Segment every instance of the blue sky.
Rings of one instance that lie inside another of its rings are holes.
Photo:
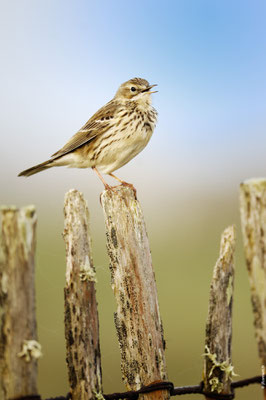
[[[44,160],[61,147],[86,121],[95,111],[113,96],[119,84],[132,77],[139,76],[158,84],[158,93],[154,95],[154,104],[159,113],[158,125],[151,141],[144,152],[120,171],[117,175],[144,189],[148,187],[155,191],[158,177],[165,191],[176,192],[182,184],[189,191],[197,191],[197,182],[202,180],[210,190],[220,186],[235,190],[241,180],[255,176],[262,176],[266,173],[265,152],[266,145],[265,124],[266,85],[265,80],[266,54],[266,3],[262,1],[205,1],[201,0],[149,1],[46,1],[21,0],[1,3],[1,95],[0,99],[2,144],[0,162],[6,172],[1,177],[1,184],[9,186],[3,195],[3,202],[25,201],[39,191],[39,187],[49,188],[50,180],[66,182],[57,196],[62,196],[62,191],[84,181],[84,172],[62,169],[43,173],[27,180],[16,178],[19,171]],[[92,173],[87,174],[90,186],[100,187]]]
[[[250,151],[257,153],[255,160],[249,160],[250,173],[263,174],[264,150],[266,146],[265,127],[266,7],[265,1],[154,1],[52,1],[20,1],[1,2],[2,60],[1,64],[2,94],[1,106],[4,141],[4,162],[13,164],[19,170],[47,158],[62,145],[89,117],[99,107],[111,98],[120,83],[134,76],[141,76],[158,85],[159,93],[154,96],[154,103],[159,112],[158,128],[145,156],[146,160],[162,158],[170,169],[190,169],[192,165],[207,172],[210,163],[217,159],[217,173],[222,173],[224,157],[237,164],[236,169],[244,168],[243,177],[250,174],[245,164]],[[15,140],[18,145],[10,155],[10,143]],[[138,174],[138,161],[133,168]]]

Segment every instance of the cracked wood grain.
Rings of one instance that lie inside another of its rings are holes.
[[[133,190],[127,187],[120,186],[115,188],[115,192],[110,190],[103,192],[101,199],[104,215],[107,239],[107,248],[110,259],[111,282],[117,304],[117,310],[115,314],[115,322],[121,354],[121,362],[122,378],[128,389],[135,390],[150,383],[167,379],[165,356],[165,344],[162,325],[159,310],[156,285],[148,239],[142,211],[139,203],[135,198]],[[162,390],[140,396],[146,399],[168,399],[169,395],[167,390]]]
[[[215,266],[212,279],[210,291],[209,307],[206,328],[205,348],[204,359],[204,391],[210,393],[227,394],[231,394],[231,381],[234,374],[231,358],[232,320],[232,308],[234,280],[234,270],[235,234],[235,226],[230,226],[222,233],[220,248],[220,254]]]
[[[65,332],[67,351],[67,361],[69,380],[73,400],[84,400],[101,398],[102,388],[101,361],[100,355],[99,326],[95,285],[96,279],[91,250],[91,241],[89,231],[89,213],[86,203],[82,194],[76,190],[70,190],[65,197],[64,211],[65,217],[64,237],[66,248],[66,257],[67,261],[66,274],[65,301]]]
[[[266,178],[258,178],[244,181],[240,187],[240,206],[242,230],[244,245],[246,261],[248,272],[251,291],[251,299],[254,317],[254,324],[259,356],[261,363],[265,371],[266,365]],[[264,388],[264,395],[266,399],[266,391]]]
[[[0,377],[0,399],[2,400],[24,396],[37,394],[37,359],[41,354],[38,350],[35,308],[35,264],[36,226],[36,212],[33,206],[19,208],[13,207],[1,207],[0,214],[0,240],[1,244],[0,251]]]

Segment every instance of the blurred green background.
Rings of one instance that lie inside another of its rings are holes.
[[[0,101],[1,144],[0,149],[0,204],[35,204],[38,212],[38,244],[36,260],[37,307],[39,339],[43,347],[44,355],[39,364],[39,385],[41,396],[54,396],[68,392],[63,321],[63,293],[65,269],[65,256],[63,240],[63,201],[65,192],[74,187],[83,192],[90,208],[94,261],[98,276],[97,297],[99,305],[104,393],[124,390],[120,375],[119,351],[113,321],[115,306],[111,289],[102,212],[99,200],[102,184],[91,171],[59,168],[25,179],[17,178],[18,172],[46,159],[66,142],[96,110],[111,98],[121,83],[137,75],[158,84],[158,93],[154,95],[154,104],[159,113],[158,125],[149,145],[137,158],[117,172],[118,176],[135,184],[144,213],[149,235],[167,346],[167,363],[170,379],[177,385],[197,384],[201,380],[204,348],[204,334],[210,282],[214,265],[219,253],[220,235],[226,226],[235,222],[238,236],[237,241],[233,336],[233,362],[237,373],[243,378],[261,374],[254,334],[248,280],[243,254],[239,219],[238,188],[242,179],[266,175],[265,150],[266,146],[265,121],[266,88],[265,81],[266,47],[266,4],[264,0],[215,1],[211,0],[142,1],[36,0],[0,1],[0,44],[1,52],[0,75],[1,86]],[[254,385],[237,391],[236,399],[256,399],[261,395],[261,387]]]

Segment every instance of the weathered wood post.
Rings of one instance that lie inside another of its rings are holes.
[[[204,357],[204,392],[206,392],[206,400],[209,399],[208,393],[229,395],[231,393],[231,381],[234,373],[231,358],[232,320],[232,308],[234,280],[234,264],[235,238],[235,230],[234,226],[229,226],[222,234],[219,257],[214,268],[213,276],[211,284],[208,315],[206,327],[205,352]]]
[[[2,207],[0,211],[1,241],[0,254],[0,378],[0,400],[17,398],[23,396],[37,396],[37,360],[41,355],[41,348],[37,341],[37,334],[35,310],[35,264],[34,260],[36,240],[36,212],[33,206],[19,208],[13,207]]]
[[[71,190],[66,194],[64,209],[65,219],[64,238],[66,246],[66,257],[67,261],[66,274],[65,301],[65,332],[67,351],[67,360],[69,380],[73,400],[86,400],[100,398],[102,391],[101,361],[100,354],[99,327],[95,285],[96,280],[95,269],[93,263],[91,249],[91,242],[89,230],[89,215],[86,203],[82,194],[76,190]]]
[[[162,324],[159,311],[156,286],[148,239],[142,211],[139,203],[135,198],[133,190],[127,187],[120,186],[115,188],[115,192],[111,190],[104,191],[101,198],[104,214],[107,238],[107,247],[110,260],[111,282],[117,304],[117,311],[115,315],[115,322],[121,353],[121,363],[122,377],[128,389],[135,390],[156,381],[163,381],[167,379],[165,356],[165,345]],[[168,390],[158,390],[158,391],[140,396],[146,399],[168,399],[169,395]]]
[[[251,299],[254,316],[255,335],[257,340],[259,356],[264,374],[266,370],[266,179],[256,179],[248,180],[241,184],[240,189],[240,206],[242,229],[247,267],[248,271],[251,291]],[[266,400],[266,388],[264,388],[264,397]]]

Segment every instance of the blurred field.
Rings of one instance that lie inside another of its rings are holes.
[[[241,235],[239,228],[238,201],[237,190],[232,196],[224,195],[188,195],[177,194],[164,202],[154,200],[152,205],[139,194],[145,215],[158,287],[161,315],[163,320],[167,347],[167,362],[170,379],[177,385],[197,384],[201,380],[205,322],[207,314],[209,287],[212,272],[219,250],[220,234],[227,225],[233,223],[237,224],[238,241],[237,245],[233,335],[233,360],[236,372],[243,378],[261,373],[253,331],[249,289],[242,250]],[[66,373],[63,322],[63,293],[65,264],[63,240],[61,234],[63,227],[63,215],[59,213],[55,215],[53,210],[41,209],[39,214],[37,264],[37,302],[39,338],[43,346],[44,356],[40,363],[40,387],[42,395],[47,396],[63,394],[68,390]],[[93,195],[94,199],[89,201],[92,222],[94,262],[96,266],[98,279],[97,290],[97,297],[99,305],[104,388],[105,393],[125,389],[121,381],[119,366],[120,359],[113,321],[113,313],[115,309],[111,287],[105,247],[105,238],[102,215],[97,195]],[[247,389],[239,389],[236,398],[245,400],[256,397],[261,391],[260,387],[254,385]]]

